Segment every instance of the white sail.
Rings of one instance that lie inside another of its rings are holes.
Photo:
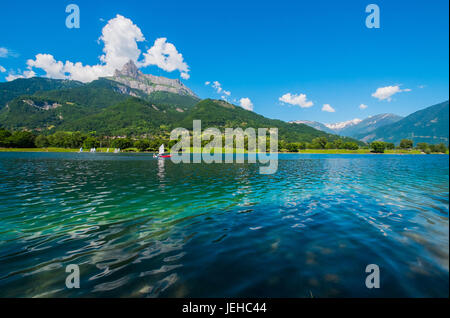
[[[159,155],[165,154],[164,153],[164,144],[162,144],[159,148]]]

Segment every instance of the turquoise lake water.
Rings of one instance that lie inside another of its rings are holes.
[[[280,155],[277,174],[261,176],[257,164],[175,164],[168,160],[153,159],[149,154],[0,153],[0,297],[303,297],[449,297],[449,162],[448,155]],[[380,289],[368,289],[365,285],[367,264],[377,264],[380,269]],[[79,264],[81,285],[79,289],[66,289],[67,264]]]

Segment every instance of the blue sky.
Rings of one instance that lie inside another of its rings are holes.
[[[143,53],[153,46],[157,38],[166,38],[183,57],[181,65],[187,65],[190,78],[182,81],[201,97],[221,98],[224,90],[231,92],[227,99],[238,104],[241,98],[249,98],[256,112],[268,117],[286,120],[315,120],[327,123],[336,122],[388,112],[404,115],[448,99],[449,59],[449,40],[448,1],[403,1],[399,0],[335,1],[212,1],[88,1],[74,0],[70,1],[30,1],[1,4],[0,17],[0,72],[0,81],[5,81],[9,74],[20,74],[27,69],[27,60],[34,59],[37,54],[51,54],[57,62],[81,62],[85,65],[97,65],[105,43],[98,40],[105,25],[118,14],[130,20],[143,34],[145,41],[137,41],[138,49]],[[365,25],[366,5],[376,3],[380,9],[380,29],[368,29]],[[67,14],[64,9],[72,2],[80,7],[80,29],[68,29],[65,25]],[[169,72],[151,64],[141,68],[144,72],[180,79],[180,68]],[[210,85],[204,85],[208,82],[219,81],[222,89],[221,95]],[[284,95],[284,101],[300,100],[305,107],[283,103],[279,99]],[[33,71],[38,75],[45,75],[44,70],[34,67]],[[322,111],[327,103],[335,112]],[[388,87],[375,94],[378,98],[372,96],[378,88]],[[365,109],[359,108],[361,104],[368,105]]]

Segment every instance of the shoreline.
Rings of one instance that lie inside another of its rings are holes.
[[[388,150],[383,153],[377,153],[371,152],[367,149],[352,150],[334,149],[319,150],[317,149],[308,149],[306,150],[302,150],[298,152],[278,152],[278,154],[361,154],[384,155],[427,155],[419,150]],[[0,148],[0,152],[34,152],[43,153],[47,152],[62,153],[70,152],[71,153],[78,153],[80,149],[61,148],[52,147],[48,148]],[[124,151],[120,153],[131,153],[152,154],[157,152]],[[97,153],[109,153],[113,154],[113,151],[107,152],[106,149],[108,148],[101,148],[97,149]],[[447,155],[450,153],[430,153],[433,154],[438,154]],[[82,153],[90,153],[89,151],[85,151]],[[228,152],[222,151],[223,155]],[[248,155],[248,152],[243,153]],[[197,152],[190,152],[193,153],[199,153]]]

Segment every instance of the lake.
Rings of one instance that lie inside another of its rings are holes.
[[[0,153],[0,297],[449,297],[449,160],[447,155],[324,155],[280,154],[277,174],[261,176],[257,164],[174,164],[169,160],[153,159],[150,154],[52,153]],[[368,289],[365,284],[367,264],[377,264],[380,270],[380,289]],[[80,269],[80,289],[66,289],[66,267],[75,263]]]

